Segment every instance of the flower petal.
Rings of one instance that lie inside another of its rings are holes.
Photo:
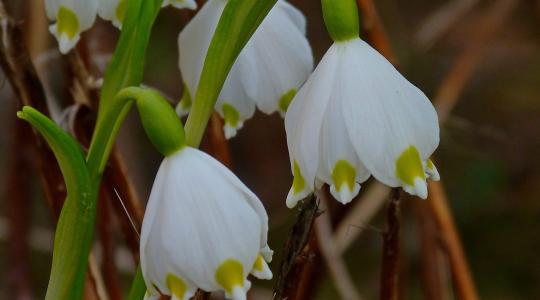
[[[284,1],[280,1],[281,4],[275,6],[262,23],[240,55],[252,55],[256,57],[254,73],[243,73],[243,79],[246,83],[248,96],[256,102],[259,109],[268,114],[278,111],[280,107],[280,100],[292,91],[296,91],[305,81],[313,69],[313,55],[308,41],[302,31],[298,29],[288,13],[287,5]],[[255,78],[258,82],[251,84],[247,83],[248,78]]]
[[[291,170],[295,176],[296,181],[302,183],[299,188],[293,186],[287,198],[287,206],[294,207],[298,201],[313,191],[314,187],[316,174],[318,169],[320,133],[325,111],[329,102],[338,60],[337,48],[332,46],[325,55],[313,73],[295,97],[289,107],[285,117],[285,126],[291,166]]]
[[[188,24],[184,28],[181,32],[178,39],[179,49],[179,65],[183,79],[188,89],[191,93],[191,99],[195,99],[194,98],[208,48],[221,15],[227,1],[207,1],[200,10]]]
[[[423,185],[419,182],[425,178],[421,161],[427,160],[439,144],[439,128],[436,112],[429,100],[420,90],[408,81],[380,54],[360,39],[355,39],[347,42],[339,43],[343,61],[341,65],[344,78],[342,86],[342,96],[345,101],[342,106],[343,114],[350,138],[361,161],[378,180],[390,186],[408,186],[407,191],[414,191],[423,194]],[[401,168],[398,164],[401,157],[404,164],[406,168]],[[407,174],[406,179],[398,174]],[[406,154],[411,151],[419,154]]]
[[[185,8],[193,10],[197,9],[197,3],[193,0],[164,0],[162,6],[163,7],[169,5],[170,5],[176,8],[181,9]]]

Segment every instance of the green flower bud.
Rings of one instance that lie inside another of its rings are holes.
[[[324,18],[327,29],[330,35],[335,42],[345,41],[354,38],[359,37],[359,23],[358,8],[355,0],[321,0]]]
[[[185,135],[182,123],[171,104],[157,91],[151,89],[147,89],[135,87],[130,87],[120,91],[116,98],[134,100],[138,109],[142,125],[148,137],[157,150],[165,156],[173,154],[182,149],[185,145]]]

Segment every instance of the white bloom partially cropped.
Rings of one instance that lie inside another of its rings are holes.
[[[378,180],[392,187],[402,186],[407,193],[427,198],[426,178],[438,179],[438,172],[429,158],[439,144],[439,130],[437,114],[429,99],[416,87],[408,81],[380,54],[359,38],[333,44],[314,72],[294,99],[286,115],[285,122],[292,171],[294,176],[293,184],[287,199],[287,206],[292,207],[316,188],[317,183],[328,183],[333,196],[342,203],[348,203],[359,193],[360,185],[372,175]]]
[[[179,9],[181,9],[185,8],[195,10],[197,7],[197,3],[194,1],[196,0],[164,0],[162,5],[163,7],[169,5],[170,5]]]
[[[123,21],[126,13],[128,0],[100,0],[98,14],[102,19],[107,20],[112,22],[114,26],[120,29],[122,26]]]
[[[71,50],[76,45],[80,38],[80,34],[84,31],[92,27],[96,17],[98,6],[98,0],[45,0],[46,11],[49,19],[55,23],[49,27],[49,31],[55,36],[58,41],[60,52],[65,54]]]
[[[142,272],[148,289],[147,299],[158,299],[160,293],[171,296],[177,300],[188,300],[198,288],[207,291],[223,290],[228,298],[236,300],[244,300],[251,283],[246,278],[250,273],[261,279],[270,279],[272,274],[267,264],[271,259],[272,252],[267,245],[268,220],[266,212],[259,199],[229,170],[207,154],[193,148],[186,147],[177,153],[165,158],[160,167],[153,186],[143,222],[140,247]]]
[[[256,106],[262,111],[268,114],[278,111],[283,114],[294,96],[297,90],[306,80],[313,68],[313,58],[310,46],[305,36],[306,32],[306,21],[302,13],[284,0],[279,0],[261,24],[240,54],[226,80],[223,88],[214,107],[225,120],[225,133],[228,138],[235,136],[238,129],[243,126],[244,121],[252,117]],[[179,41],[180,58],[179,63],[187,91],[183,100],[179,105],[177,110],[180,115],[184,115],[188,113],[202,70],[207,51],[221,15],[226,4],[226,0],[208,0],[199,12],[180,34]]]
[[[102,19],[107,20],[112,22],[114,26],[120,29],[122,28],[122,24],[127,10],[127,4],[129,0],[100,0],[99,5],[98,14]],[[196,9],[198,4],[193,0],[164,0],[162,6],[163,7],[169,5],[173,6],[177,8],[181,8]]]

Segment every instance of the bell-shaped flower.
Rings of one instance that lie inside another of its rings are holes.
[[[80,33],[92,27],[95,20],[98,8],[98,0],[45,0],[46,11],[49,19],[55,22],[54,24],[49,27],[49,31],[55,36],[58,42],[60,51],[63,55],[68,52],[76,45],[80,38]]]
[[[262,111],[268,114],[278,111],[283,114],[294,96],[297,90],[306,80],[313,68],[313,59],[310,46],[305,36],[306,32],[306,21],[302,13],[284,0],[278,0],[241,52],[227,78],[216,103],[215,109],[225,120],[225,133],[228,138],[233,137],[243,125],[244,121],[252,117],[256,106]],[[187,114],[198,85],[207,51],[221,15],[226,4],[226,0],[210,0],[203,5],[200,11],[184,29],[180,34],[179,41],[180,58],[179,63],[186,89],[183,99],[176,109],[181,116]]]
[[[166,157],[160,167],[153,186],[143,222],[140,247],[142,272],[148,289],[147,299],[158,299],[160,294],[169,295],[178,300],[188,300],[198,288],[207,291],[225,291],[226,297],[237,300],[244,300],[251,283],[246,278],[250,274],[262,279],[269,279],[273,276],[267,264],[273,253],[267,245],[268,220],[265,210],[259,199],[229,170],[210,156],[194,148],[184,147],[177,152]]]
[[[437,170],[429,158],[439,144],[439,129],[436,111],[425,94],[408,81],[380,54],[361,39],[357,37],[334,43],[325,55],[314,72],[293,100],[285,119],[288,146],[294,179],[292,187],[287,198],[287,206],[292,207],[316,188],[317,183],[328,183],[333,196],[342,203],[348,203],[359,193],[360,185],[372,175],[381,182],[392,187],[402,186],[407,193],[427,198],[426,178],[438,179]]]

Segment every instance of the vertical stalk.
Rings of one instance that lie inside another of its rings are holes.
[[[383,245],[382,270],[381,275],[381,281],[380,300],[399,300],[400,278],[400,232],[401,228],[400,219],[400,193],[398,188],[394,188],[391,195],[390,202],[387,209],[387,230],[383,237],[384,240]]]

